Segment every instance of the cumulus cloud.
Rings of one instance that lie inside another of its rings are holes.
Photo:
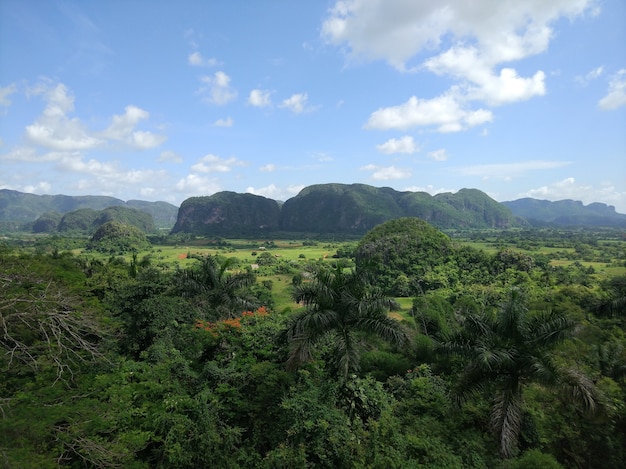
[[[200,80],[203,83],[198,92],[204,101],[210,104],[223,105],[237,98],[237,91],[230,85],[231,79],[227,74],[222,71],[217,71],[213,76],[202,76]]]
[[[217,179],[202,176],[195,174],[189,174],[183,178],[179,179],[174,186],[176,191],[185,194],[186,196],[201,195],[209,195],[222,190]]]
[[[444,161],[448,159],[448,156],[445,149],[437,149],[439,150],[432,151],[428,153],[428,156],[436,161]]]
[[[441,193],[456,192],[454,189],[436,188],[432,185],[425,186],[410,186],[403,189],[403,191],[416,192],[426,192],[432,195]]]
[[[166,140],[165,136],[142,130],[135,129],[138,123],[149,118],[148,112],[135,106],[127,106],[123,115],[113,115],[110,125],[104,130],[99,132],[87,128],[80,119],[68,115],[74,111],[74,97],[65,85],[61,83],[51,85],[43,83],[27,91],[31,95],[43,95],[46,105],[41,115],[31,124],[25,127],[26,140],[31,143],[50,150],[70,152],[77,151],[86,151],[103,147],[112,142],[119,142],[136,149],[146,149],[156,147]]]
[[[157,160],[159,162],[165,162],[182,163],[183,161],[183,157],[178,154],[172,151],[167,150],[162,152]]]
[[[395,166],[383,167],[371,164],[370,165],[366,165],[360,168],[360,170],[365,171],[371,171],[371,178],[375,180],[388,180],[405,179],[410,177],[412,173],[410,169],[402,168],[396,168]]]
[[[284,201],[298,194],[305,186],[303,185],[291,185],[284,187],[280,187],[273,184],[264,187],[256,188],[250,185],[244,192],[265,197],[275,200],[280,200]]]
[[[135,106],[130,105],[125,108],[124,114],[113,116],[111,123],[100,135],[108,139],[123,142],[137,149],[147,149],[155,147],[159,145],[165,141],[166,137],[147,131],[135,130],[138,123],[149,118],[150,114],[146,111]]]
[[[619,213],[626,213],[626,191],[620,191],[612,184],[607,182],[599,186],[577,182],[574,177],[569,177],[550,184],[535,188],[523,193],[518,194],[518,198],[527,197],[550,200],[554,201],[559,200],[569,199],[581,201],[586,204],[599,201],[600,200],[611,205],[614,205]]]
[[[214,58],[207,58],[203,57],[198,51],[191,53],[188,57],[188,63],[193,66],[216,66],[220,63]]]
[[[85,150],[97,147],[104,142],[90,133],[79,119],[71,118],[66,115],[74,110],[74,98],[65,85],[60,83],[47,89],[44,85],[30,91],[34,94],[43,94],[46,106],[43,112],[34,123],[26,127],[26,137],[31,143],[48,149],[64,151]]]
[[[280,107],[288,109],[294,113],[298,114],[310,109],[307,105],[308,97],[307,93],[298,93],[300,94],[295,94],[288,98],[282,101]]]
[[[377,150],[383,153],[388,154],[402,153],[407,154],[412,154],[418,152],[419,148],[412,136],[404,136],[399,139],[392,138],[384,143],[376,146]]]
[[[274,164],[267,164],[262,166],[258,169],[262,172],[272,172],[276,170],[276,165]]]
[[[626,69],[621,69],[610,78],[607,95],[602,98],[599,102],[599,107],[604,110],[613,110],[625,105],[626,105]]]
[[[271,92],[267,90],[253,89],[250,93],[248,100],[249,104],[256,107],[266,107],[271,106]]]
[[[234,166],[246,166],[243,162],[234,157],[224,159],[212,154],[209,154],[199,159],[197,163],[191,166],[192,171],[199,173],[219,173],[230,172]]]
[[[342,1],[336,2],[322,26],[321,36],[332,45],[347,45],[350,55],[371,60],[382,59],[401,70],[406,70],[406,63],[420,51],[439,47],[447,37],[451,37],[459,44],[475,42],[488,62],[492,64],[516,60],[545,51],[553,34],[550,24],[562,16],[574,17],[583,13],[593,5],[593,0],[563,0],[518,2],[491,0],[477,0],[470,2],[463,0],[362,0]]]
[[[552,24],[561,17],[573,18],[593,9],[594,0],[554,0],[549,2],[481,0],[469,2],[465,0],[355,0],[349,1],[337,0],[322,26],[321,35],[329,43],[343,48],[350,60],[384,60],[400,71],[426,70],[436,74],[453,78],[456,82],[448,91],[437,97],[425,99],[414,97],[402,105],[379,109],[370,118],[367,128],[391,128],[406,129],[410,127],[435,125],[439,132],[460,131],[492,120],[491,112],[484,109],[473,110],[472,102],[477,101],[496,106],[525,100],[546,94],[545,72],[539,70],[527,77],[521,76],[509,63],[546,51],[553,36]]]
[[[230,116],[228,117],[223,119],[219,119],[214,122],[214,125],[218,127],[232,127],[234,122],[232,118]]]
[[[477,176],[486,179],[494,178],[499,179],[509,180],[515,177],[518,177],[532,171],[540,171],[565,167],[571,163],[567,161],[557,161],[531,160],[530,161],[507,163],[487,164],[469,166],[457,169],[461,174],[469,176]]]
[[[378,129],[382,130],[393,129],[405,130],[415,126],[436,126],[439,132],[456,132],[494,120],[491,111],[483,109],[471,110],[464,108],[459,100],[453,94],[447,94],[429,100],[412,97],[405,103],[400,105],[379,109],[371,114],[365,126],[369,129]]]
[[[17,87],[14,84],[10,84],[10,85],[3,87],[0,86],[0,106],[9,106],[11,103],[9,96],[17,91]]]

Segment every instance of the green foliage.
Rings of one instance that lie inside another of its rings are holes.
[[[325,259],[344,244],[316,241],[306,247],[295,241],[200,239],[180,236],[144,255],[80,253],[80,239],[43,236],[4,239],[0,247],[0,366],[0,464],[9,467],[117,467],[140,468],[252,467],[441,468],[576,467],[621,469],[624,465],[626,323],[621,310],[626,283],[616,267],[624,251],[616,233],[532,232],[528,231],[474,233],[476,243],[464,248],[460,240],[434,235],[448,250],[442,258],[435,248],[422,254],[438,261],[413,260],[424,268],[422,276],[390,270],[389,279],[349,267],[351,259]],[[519,424],[515,457],[500,460],[501,441],[488,432],[505,425]],[[399,292],[416,282],[424,287],[417,296],[397,304],[381,293],[381,285],[390,284]],[[252,272],[250,251],[268,248],[275,263]],[[307,359],[294,371],[285,367],[306,338],[309,342]],[[400,323],[411,327],[402,331],[412,341],[395,344]],[[601,265],[574,256],[608,259]],[[419,222],[417,229],[423,235],[430,230]],[[296,293],[287,300],[287,289]]]
[[[400,348],[408,342],[408,334],[399,322],[385,314],[394,304],[392,300],[384,296],[380,290],[370,286],[362,275],[356,272],[345,273],[339,265],[333,270],[321,269],[315,272],[313,280],[295,287],[293,297],[295,301],[304,304],[305,309],[294,316],[287,332],[287,338],[293,344],[288,366],[295,367],[312,359],[315,347],[327,340],[332,341],[332,363],[336,373],[340,376],[346,377],[350,373],[358,370],[362,346],[360,335],[377,336]]]
[[[382,288],[387,292],[404,293],[415,295],[425,289],[434,288],[431,282],[425,282],[425,275],[445,262],[452,250],[452,245],[448,237],[426,222],[417,218],[403,218],[383,223],[369,232],[363,237],[356,250],[355,257],[357,268],[368,271]],[[398,292],[398,282],[399,273],[405,274],[407,281]]]
[[[566,390],[588,410],[594,412],[600,401],[599,392],[587,377],[575,370],[560,368],[549,353],[574,332],[574,322],[562,314],[554,312],[529,314],[523,294],[519,289],[512,289],[496,314],[487,313],[469,314],[462,319],[462,328],[444,338],[440,346],[441,352],[458,354],[466,358],[468,362],[457,383],[457,396],[461,402],[474,392],[491,390],[493,403],[491,408],[490,427],[498,440],[500,455],[505,459],[515,455],[522,425],[523,411],[523,386],[534,381],[546,386],[561,387]]]
[[[275,231],[278,227],[280,209],[276,201],[248,193],[241,194],[225,191],[206,197],[194,197],[184,200],[179,210],[177,222],[171,232],[176,233],[182,232],[213,236],[228,236],[255,235]]]
[[[116,253],[124,253],[144,250],[148,249],[150,245],[144,232],[132,225],[126,225],[115,221],[111,221],[104,224],[95,232],[87,246],[88,249],[103,253],[115,254]]]

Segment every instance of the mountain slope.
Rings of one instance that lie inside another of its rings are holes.
[[[80,209],[89,209],[98,211],[113,206],[122,206],[138,209],[151,215],[157,228],[171,228],[176,221],[178,208],[166,202],[151,202],[132,200],[127,202],[113,197],[101,196],[36,195],[5,189],[0,189],[0,222],[13,222],[21,224],[32,223],[45,213],[55,213],[65,214]]]
[[[246,193],[242,194],[228,191],[224,191],[205,197],[193,197],[185,200],[181,205],[176,223],[171,232],[176,233],[181,232],[208,235],[226,236],[253,235],[276,231],[278,227],[280,208],[276,201],[264,197]]]
[[[614,207],[601,203],[592,203],[586,206],[579,201],[563,200],[554,202],[529,198],[524,198],[501,203],[510,209],[514,215],[526,219],[532,226],[569,226],[626,227],[626,215],[617,213]]]
[[[209,197],[195,197],[185,200],[180,208],[177,223],[172,231],[221,236],[272,232],[315,233],[362,235],[385,221],[405,217],[418,217],[440,228],[507,228],[518,225],[512,213],[482,192],[474,189],[464,189],[455,194],[442,194],[433,197],[426,193],[399,192],[387,187],[379,188],[363,184],[322,184],[305,187],[297,196],[288,199],[280,208],[277,202],[263,197],[231,192],[221,192]]]

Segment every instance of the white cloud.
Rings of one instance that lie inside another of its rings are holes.
[[[599,102],[600,108],[604,110],[613,110],[625,105],[626,105],[626,69],[621,69],[610,78],[609,87],[606,97],[605,95]]]
[[[372,171],[371,178],[375,180],[386,180],[405,179],[410,177],[412,173],[410,169],[402,168],[396,168],[395,166],[383,167],[371,164],[370,165],[366,165],[360,168],[360,170],[365,171]]]
[[[207,58],[203,57],[198,51],[191,53],[188,57],[188,63],[193,66],[207,66],[207,67],[219,65],[219,62],[214,58]]]
[[[49,182],[45,181],[41,181],[34,185],[30,184],[22,187],[20,191],[28,193],[49,194],[52,188],[52,186]]]
[[[574,79],[575,81],[584,86],[585,86],[590,82],[598,78],[602,75],[604,70],[603,66],[600,66],[588,72],[585,76],[576,76]]]
[[[462,46],[458,45],[451,48],[438,56],[429,59],[423,64],[427,69],[439,75],[450,75],[466,82],[463,87],[463,98],[469,100],[481,100],[491,105],[495,106],[528,99],[534,96],[541,96],[545,94],[545,73],[541,71],[536,72],[531,78],[525,78],[518,76],[517,71],[511,68],[502,68],[497,75],[493,70],[493,65],[488,57],[484,57],[475,46]]]
[[[595,0],[507,1],[501,0],[354,0],[337,0],[323,25],[321,35],[327,42],[345,48],[349,59],[384,60],[400,71],[428,70],[433,73],[451,77],[456,81],[449,90],[437,97],[427,99],[412,97],[406,104],[380,109],[371,115],[367,128],[405,128],[436,125],[439,132],[455,132],[493,120],[491,111],[483,109],[472,110],[471,101],[479,101],[495,106],[526,100],[546,93],[546,74],[540,70],[527,77],[520,76],[516,69],[502,65],[546,51],[553,35],[552,24],[561,17],[574,18],[592,9]],[[410,61],[418,61],[418,65],[409,65]]]
[[[183,193],[187,196],[200,195],[209,195],[222,190],[217,179],[213,178],[203,177],[196,174],[189,174],[177,182],[174,186],[177,192]]]
[[[41,83],[27,91],[28,95],[43,95],[46,105],[42,113],[33,124],[26,126],[25,130],[27,140],[33,144],[52,150],[69,152],[76,151],[85,151],[103,147],[112,141],[121,142],[136,149],[148,149],[159,145],[166,140],[165,136],[142,130],[134,130],[138,123],[149,118],[148,112],[135,106],[127,106],[123,115],[114,115],[108,128],[100,132],[96,132],[87,128],[80,119],[69,117],[68,114],[74,111],[74,97],[62,82],[52,86],[48,83]]]
[[[219,119],[214,122],[214,125],[218,127],[232,127],[234,122],[231,116],[228,117],[224,119]]]
[[[178,154],[172,151],[167,150],[169,151],[164,151],[162,152],[157,160],[159,162],[166,162],[181,163],[183,162],[183,158]]]
[[[458,170],[462,175],[483,177],[483,179],[496,178],[508,180],[514,177],[518,177],[532,171],[540,171],[565,167],[571,163],[567,161],[555,161],[531,160],[529,161],[510,163],[503,163],[476,165],[459,168]]]
[[[267,164],[262,166],[258,169],[262,172],[274,172],[276,169],[276,165],[274,164]]]
[[[444,133],[460,131],[481,124],[492,121],[493,117],[491,112],[483,109],[473,110],[464,109],[462,103],[452,94],[447,94],[429,100],[419,99],[413,95],[405,104],[379,109],[371,114],[366,124],[366,128],[383,130],[392,129],[404,130],[416,126],[438,126],[437,130]]]
[[[574,17],[583,13],[596,3],[592,0],[513,1],[491,0],[420,0],[359,0],[345,1],[341,0],[336,3],[322,27],[321,36],[333,45],[346,46],[350,56],[370,60],[383,59],[400,70],[406,70],[406,62],[420,52],[438,47],[447,39],[463,43],[475,42],[486,62],[493,65],[498,63],[516,60],[545,51],[552,36],[551,23],[563,16]]]
[[[305,186],[303,185],[291,185],[284,187],[279,187],[274,184],[269,185],[261,188],[257,188],[250,186],[244,191],[251,194],[258,195],[275,200],[280,200],[284,201],[298,194]]]
[[[307,103],[308,97],[307,93],[298,93],[300,94],[295,94],[288,98],[282,101],[280,107],[285,108],[290,110],[294,113],[298,114],[310,109],[307,107]]]
[[[435,188],[435,187],[431,185],[425,186],[410,186],[401,190],[412,192],[426,192],[432,195],[439,194],[439,193],[456,192],[454,189],[439,188]]]
[[[253,89],[250,93],[248,100],[249,104],[256,107],[267,107],[271,105],[271,91],[258,89]]]
[[[9,106],[11,103],[9,96],[17,91],[17,87],[13,84],[11,84],[5,87],[0,87],[0,106]]]
[[[120,115],[114,115],[111,124],[100,135],[108,139],[123,142],[137,149],[148,149],[158,146],[166,140],[165,136],[159,135],[148,131],[134,130],[139,122],[148,119],[150,114],[146,111],[135,106],[130,105],[125,108],[124,114]]]
[[[230,172],[234,166],[243,166],[246,164],[234,157],[223,159],[213,154],[209,154],[199,159],[198,163],[191,166],[192,171],[200,173],[213,173],[217,172],[219,173]]]
[[[64,151],[85,150],[97,147],[104,142],[91,134],[78,118],[68,118],[67,113],[74,111],[74,98],[64,84],[60,83],[51,88],[42,84],[35,89],[30,91],[34,94],[43,94],[46,106],[43,112],[33,124],[26,126],[26,136],[28,140],[36,145],[50,149]]]
[[[428,153],[428,156],[436,161],[444,161],[448,159],[448,156],[445,149],[437,149],[439,150],[432,151]]]
[[[217,71],[213,76],[204,76],[200,79],[203,84],[198,91],[204,101],[211,104],[223,105],[237,98],[237,92],[230,84],[231,79],[227,74],[222,71]]]
[[[407,154],[412,154],[418,152],[419,148],[412,136],[404,136],[399,139],[392,138],[384,143],[376,146],[377,150],[383,153],[388,154],[402,153]]]
[[[333,157],[324,152],[316,152],[311,155],[312,158],[321,163],[330,162],[334,161]]]
[[[570,199],[580,201],[586,204],[601,201],[610,205],[614,205],[619,213],[626,213],[626,191],[620,191],[612,183],[605,183],[599,186],[600,187],[577,182],[574,177],[569,177],[551,184],[532,189],[526,192],[518,194],[518,198],[529,197],[554,201],[559,200]]]

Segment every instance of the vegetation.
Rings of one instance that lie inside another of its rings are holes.
[[[577,230],[531,229],[441,232],[422,220],[407,218],[384,222],[358,240],[199,237],[183,233],[151,236],[113,220],[104,225],[97,239],[32,233],[5,237],[0,245],[0,440],[0,465],[19,468],[94,467],[162,468],[231,467],[462,468],[623,468],[626,460],[626,242],[620,229]],[[88,249],[101,240],[102,250]]]

